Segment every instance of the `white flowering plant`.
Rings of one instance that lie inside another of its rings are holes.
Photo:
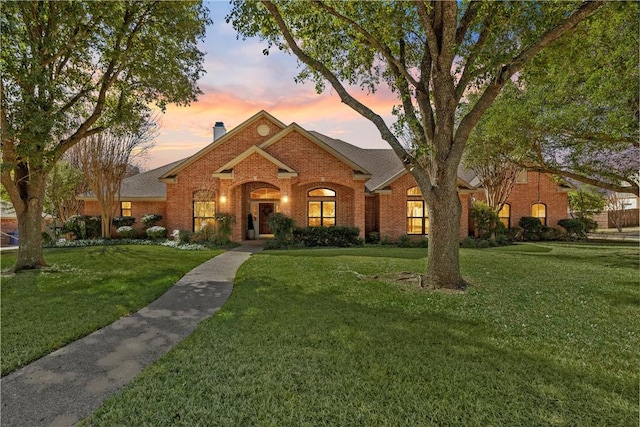
[[[158,214],[146,214],[142,216],[141,220],[146,228],[150,228],[154,227],[157,223],[159,221],[163,218],[162,215]]]
[[[116,231],[116,234],[122,238],[126,238],[131,239],[135,238],[137,236],[137,232],[133,227],[129,226],[121,226],[123,227],[119,227]]]
[[[159,226],[154,226],[147,229],[146,233],[148,237],[156,239],[161,238],[165,238],[167,233],[167,231],[165,227]]]

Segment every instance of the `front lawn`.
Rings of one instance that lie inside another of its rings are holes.
[[[139,376],[124,392],[111,398],[87,421],[87,425],[202,425],[241,426],[325,425],[340,426],[425,425],[494,426],[509,425],[597,425],[636,426],[638,418],[638,246],[540,244],[460,251],[465,276],[473,284],[466,293],[423,291],[407,280],[391,281],[425,269],[424,249],[366,248],[263,252],[254,256],[240,268],[231,299],[211,318],[201,324],[197,331]]]
[[[184,251],[158,246],[109,246],[67,249],[45,249],[45,257],[50,267],[37,271],[29,271],[14,275],[3,275],[1,289],[1,352],[2,376],[20,367],[147,305],[161,295],[191,269],[222,251]],[[15,264],[16,253],[3,253],[1,260],[2,270],[8,269]]]

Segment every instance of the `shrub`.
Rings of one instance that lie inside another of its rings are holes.
[[[146,214],[142,216],[141,220],[146,228],[150,228],[154,226],[163,218],[162,215],[158,214]]]
[[[475,239],[472,237],[467,237],[460,242],[460,247],[463,248],[476,248],[477,246],[476,239]]]
[[[413,246],[412,241],[410,236],[406,235],[403,235],[399,237],[398,244],[399,247],[408,248],[412,247]]]
[[[101,233],[101,219],[99,216],[77,215],[73,215],[66,220],[64,224],[64,230],[73,233],[77,239],[89,239],[98,238]]]
[[[566,230],[568,240],[569,239],[582,239],[586,238],[586,233],[585,226],[584,222],[578,219],[569,218],[565,218],[558,221],[558,225],[562,227]]]
[[[380,236],[379,232],[375,232],[374,230],[374,232],[370,232],[366,237],[366,241],[367,243],[376,244],[380,243]]]
[[[428,248],[428,238],[424,237],[423,237],[417,242],[416,242],[415,246],[419,248]]]
[[[513,226],[506,231],[506,239],[511,242],[513,242],[522,241],[523,237],[523,232],[522,228],[517,226]]]
[[[127,238],[132,239],[136,237],[137,236],[137,232],[133,227],[129,226],[121,226],[123,227],[119,227],[116,231],[116,234],[122,238]]]
[[[504,234],[505,227],[499,219],[497,212],[491,207],[485,203],[480,201],[478,201],[473,203],[471,210],[471,216],[474,222],[479,238],[487,239],[500,234]]]
[[[232,227],[235,222],[235,216],[231,214],[225,213],[220,213],[215,215],[215,231],[213,241],[216,245],[223,245],[228,244],[231,240]]]
[[[159,226],[152,226],[146,230],[146,233],[149,238],[155,238],[153,239],[161,238],[165,238],[167,233],[167,231],[165,227]]]
[[[519,222],[519,225],[522,229],[522,235],[525,240],[530,240],[535,241],[540,240],[543,229],[542,223],[540,222],[539,218],[533,217],[522,217]]]
[[[188,243],[192,241],[193,232],[188,230],[175,230],[173,234],[174,238],[174,240],[178,240],[179,242],[183,242]]]
[[[112,222],[114,226],[114,227],[119,228],[125,226],[133,226],[135,222],[135,218],[131,216],[117,216],[112,219]]]
[[[336,226],[332,227],[328,227],[328,246],[343,247],[357,246],[362,245],[363,241],[359,237],[360,233],[360,229],[358,227],[340,226]]]
[[[542,233],[541,231],[540,239],[546,241],[553,241],[560,240],[564,238],[564,233],[560,230],[556,228],[551,227],[543,226]]]
[[[340,247],[349,247],[362,245],[363,241],[359,237],[360,232],[359,228],[343,226],[327,227],[322,226],[318,227],[296,227],[293,229],[292,238],[294,242],[300,243],[305,247],[321,247],[325,246]]]
[[[291,239],[295,223],[294,219],[287,216],[281,213],[274,213],[269,216],[268,220],[268,224],[269,228],[273,231],[275,239],[279,241],[285,241]]]
[[[264,243],[264,249],[302,249],[305,247],[303,243],[290,240],[289,241],[267,240]]]
[[[382,246],[383,245],[386,246],[393,245],[394,243],[390,236],[386,235],[384,236],[383,236],[380,242]]]

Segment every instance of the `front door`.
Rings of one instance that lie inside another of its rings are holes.
[[[272,233],[268,226],[268,219],[271,214],[275,211],[275,203],[269,203],[259,202],[259,216],[258,214],[259,221],[259,235],[267,234],[271,234]]]

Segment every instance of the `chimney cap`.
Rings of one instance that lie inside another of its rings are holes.
[[[215,127],[224,127],[224,123],[220,121],[216,122],[215,123]]]

